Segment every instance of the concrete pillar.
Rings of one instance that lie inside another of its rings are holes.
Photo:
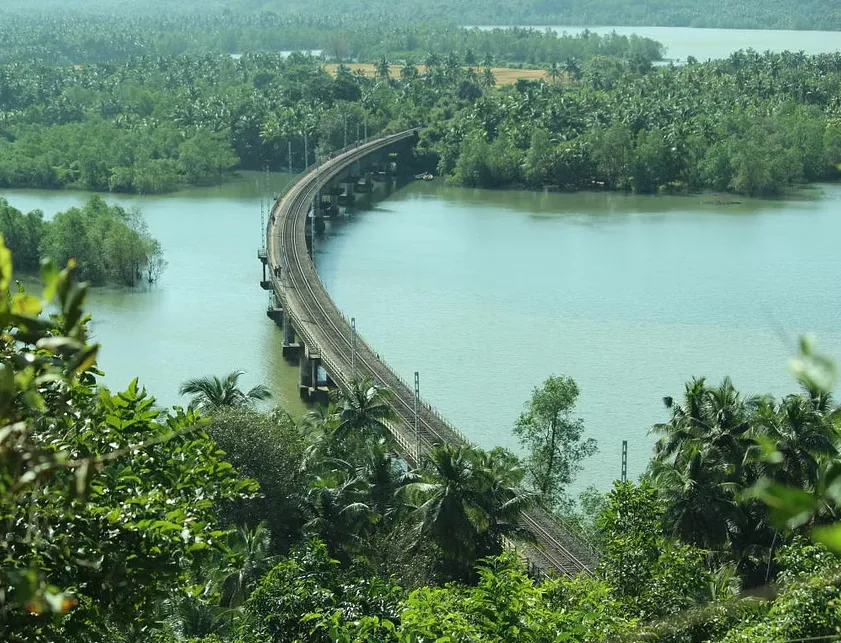
[[[310,379],[312,388],[318,388],[319,384],[319,367],[321,362],[320,358],[312,358],[309,360],[311,367],[311,379]]]
[[[283,326],[283,330],[284,334],[283,341],[284,346],[290,346],[295,344],[295,331],[291,319],[288,314],[284,314],[282,322]]]
[[[304,390],[312,387],[312,360],[308,357],[308,352],[303,346],[299,356],[299,365],[300,369],[299,380],[299,387],[301,390],[303,397],[305,394]],[[308,390],[305,395],[308,397]]]

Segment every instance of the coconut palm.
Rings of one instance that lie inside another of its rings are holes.
[[[189,379],[183,382],[179,390],[180,395],[193,395],[189,406],[209,412],[222,407],[229,407],[252,406],[258,401],[264,401],[273,397],[270,391],[265,385],[258,385],[244,393],[238,386],[238,381],[245,371],[240,370],[229,373],[222,379],[215,376]]]
[[[316,535],[324,541],[332,555],[347,559],[349,554],[364,551],[368,540],[366,537],[376,519],[375,513],[366,502],[368,489],[367,482],[360,477],[340,470],[335,470],[330,475],[316,478],[307,496],[307,507],[312,518],[305,524],[304,529]]]
[[[349,391],[339,396],[337,400],[338,413],[333,431],[333,438],[340,443],[350,437],[366,439],[373,438],[377,440],[390,438],[388,423],[395,418],[395,414],[389,402],[393,394],[387,389],[377,387],[370,379],[354,380]]]
[[[477,479],[477,468],[473,450],[468,447],[447,445],[433,449],[425,460],[426,480],[411,483],[405,488],[411,497],[417,497],[418,539],[430,538],[437,544],[443,554],[445,566],[454,578],[464,578],[468,575],[477,556],[478,529],[469,514],[481,505],[480,490],[482,486]]]
[[[697,449],[690,454],[685,452],[686,462],[655,462],[652,468],[653,481],[666,505],[663,520],[665,529],[674,536],[686,542],[713,549],[721,549],[728,541],[734,528],[740,521],[740,507],[735,498],[735,493],[740,488],[736,483],[727,482],[722,467],[704,449]]]
[[[232,565],[218,572],[214,581],[220,593],[220,605],[224,607],[235,608],[243,604],[265,574],[274,566],[278,558],[271,553],[271,535],[265,522],[261,522],[253,529],[241,526],[229,536],[229,549],[233,558]]]
[[[499,555],[503,549],[503,539],[515,537],[521,540],[533,538],[532,534],[520,524],[520,517],[522,512],[535,504],[540,496],[535,493],[526,491],[521,487],[525,472],[514,455],[499,449],[493,451],[479,454],[479,471],[484,480],[484,491],[480,497],[484,525],[480,540],[479,552],[481,557]]]
[[[820,463],[837,457],[836,432],[824,409],[830,404],[819,397],[808,397],[801,395],[789,395],[777,405],[771,400],[765,400],[758,410],[754,432],[758,440],[770,440],[780,457],[780,462],[766,464],[764,473],[779,482],[804,489],[813,489],[818,482]]]
[[[379,80],[388,82],[390,78],[390,64],[387,58],[383,57],[377,62],[375,66],[376,76]]]

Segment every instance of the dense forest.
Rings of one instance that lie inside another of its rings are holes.
[[[185,381],[188,406],[163,410],[137,381],[117,394],[101,387],[95,360],[100,347],[88,343],[85,291],[73,263],[64,271],[44,262],[42,297],[12,288],[12,254],[0,242],[0,551],[0,636],[5,642],[230,643],[482,641],[499,642],[630,640],[747,643],[790,640],[833,640],[841,623],[839,557],[839,410],[828,391],[835,386],[834,367],[805,341],[793,369],[802,390],[780,399],[742,395],[728,379],[716,386],[698,378],[688,383],[682,396],[664,398],[671,419],[651,428],[658,438],[649,469],[640,482],[617,482],[607,494],[590,493],[575,517],[564,491],[595,447],[574,410],[579,389],[570,377],[553,377],[535,391],[514,428],[526,455],[441,445],[428,452],[417,467],[402,459],[387,429],[389,392],[362,380],[298,422],[279,409],[265,413],[254,406],[270,396],[263,386],[240,389],[240,372]],[[526,538],[516,519],[521,509],[535,503],[576,519],[600,554],[595,573],[562,579],[531,573],[504,542]]]
[[[544,64],[574,57],[582,60],[597,55],[625,57],[642,56],[653,61],[662,58],[662,47],[651,39],[613,35],[601,38],[594,34],[579,36],[559,34],[554,31],[523,28],[485,30],[423,25],[395,25],[385,21],[346,20],[335,22],[324,19],[290,18],[275,14],[257,15],[248,14],[175,16],[165,13],[154,17],[69,14],[33,19],[29,16],[11,16],[0,22],[0,63],[35,62],[50,65],[71,65],[120,61],[136,56],[217,53],[238,54],[252,52],[320,50],[332,60],[376,61],[383,57],[402,60],[424,56],[431,51],[443,56],[451,52],[490,59],[500,64]]]
[[[403,23],[433,22],[441,24],[478,25],[550,25],[615,26],[624,25],[791,29],[841,29],[841,6],[828,0],[769,0],[761,2],[754,0],[592,0],[585,2],[570,0],[510,0],[429,0],[425,2],[374,0],[347,0],[340,5],[326,0],[212,0],[204,3],[191,0],[179,2],[124,0],[109,2],[102,0],[74,0],[73,10],[81,13],[158,15],[163,14],[220,13],[229,15],[271,13],[287,16],[326,18],[334,23],[352,16],[357,19]],[[18,0],[6,0],[4,11],[32,15],[33,11],[46,11],[56,14],[68,12],[68,4],[59,0],[39,0],[35,3]]]
[[[99,191],[166,192],[186,183],[199,185],[223,181],[234,169],[299,169],[360,136],[423,126],[417,161],[466,186],[631,190],[638,193],[713,191],[772,196],[804,182],[838,178],[841,152],[841,55],[761,54],[740,51],[723,61],[658,68],[642,53],[625,58],[596,55],[583,60],[571,58],[547,66],[547,79],[497,87],[494,73],[471,51],[441,55],[431,52],[422,59],[423,67],[405,62],[397,79],[389,76],[389,60],[379,60],[372,79],[341,66],[334,78],[316,60],[303,55],[249,54],[237,59],[222,55],[151,57],[73,68],[23,64],[0,67],[0,187],[76,187]]]

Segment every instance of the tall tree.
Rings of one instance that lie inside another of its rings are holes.
[[[572,378],[565,376],[551,376],[541,386],[534,389],[532,396],[516,423],[514,431],[522,446],[527,449],[526,464],[529,484],[539,495],[547,506],[558,508],[568,503],[564,489],[571,483],[582,466],[583,460],[597,452],[597,444],[593,438],[584,438],[583,420],[572,416],[580,390]]]

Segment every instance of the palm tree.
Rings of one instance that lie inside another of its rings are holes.
[[[469,575],[477,554],[478,531],[470,516],[471,510],[480,505],[480,496],[476,473],[477,469],[474,453],[469,447],[445,445],[432,450],[426,458],[427,480],[409,483],[405,491],[421,499],[416,511],[419,519],[418,528],[418,539],[431,538],[438,546],[443,554],[445,565],[452,577],[462,579]]]
[[[771,400],[765,400],[758,410],[755,431],[757,440],[770,440],[780,456],[780,462],[767,465],[765,473],[781,483],[809,490],[814,489],[819,477],[821,462],[837,458],[838,452],[835,442],[836,432],[831,421],[827,420],[826,409],[832,402],[820,396],[789,395],[777,405]]]
[[[190,407],[210,412],[223,407],[229,407],[252,406],[255,402],[269,400],[273,396],[265,385],[258,385],[244,393],[238,386],[238,381],[245,371],[239,370],[227,374],[222,380],[215,376],[187,379],[181,386],[179,390],[180,395],[192,395]]]
[[[387,82],[390,78],[390,64],[387,58],[383,57],[376,65],[375,69],[377,78],[383,81]]]
[[[236,608],[243,604],[262,578],[277,562],[277,557],[271,554],[271,535],[265,522],[261,522],[253,530],[241,526],[229,536],[229,550],[233,557],[233,565],[217,572],[214,584],[219,588],[221,607]]]
[[[316,479],[307,496],[308,511],[312,517],[304,526],[305,530],[315,533],[324,541],[332,555],[347,559],[349,553],[357,553],[365,550],[368,540],[367,535],[376,519],[374,512],[366,502],[368,488],[367,483],[360,477],[337,469],[330,474]]]
[[[388,526],[398,519],[405,506],[398,497],[400,489],[415,478],[407,470],[406,463],[393,452],[385,441],[380,441],[368,446],[364,459],[356,471],[357,475],[364,480],[367,485],[367,503],[378,516],[378,522],[382,525]]]
[[[480,504],[484,514],[484,529],[480,539],[479,553],[481,557],[498,555],[503,552],[503,539],[515,537],[521,540],[533,538],[532,534],[520,524],[521,513],[538,502],[539,494],[526,491],[521,487],[525,472],[515,457],[499,448],[487,453],[480,453],[479,465],[485,484],[484,492],[480,498]]]
[[[686,542],[713,549],[720,549],[729,540],[734,526],[739,520],[740,507],[733,496],[739,485],[726,482],[721,468],[702,450],[695,450],[685,463],[665,462],[655,462],[652,468],[653,481],[666,505],[663,519],[665,531]]]
[[[533,504],[538,497],[521,489],[524,472],[514,456],[500,449],[489,453],[469,446],[447,446],[435,448],[427,455],[423,470],[406,476],[406,481],[414,476],[414,481],[405,483],[403,492],[415,502],[415,512],[418,519],[417,545],[427,537],[434,541],[442,553],[445,571],[452,579],[467,580],[472,576],[474,564],[478,558],[500,554],[503,548],[503,539],[507,537],[530,538],[529,534],[519,524],[520,513]]]
[[[341,442],[350,437],[366,439],[373,438],[377,440],[391,438],[388,423],[395,418],[395,413],[389,403],[393,394],[387,389],[377,387],[370,379],[364,379],[352,382],[350,391],[340,396],[337,401],[338,412],[332,436],[336,441]]]

